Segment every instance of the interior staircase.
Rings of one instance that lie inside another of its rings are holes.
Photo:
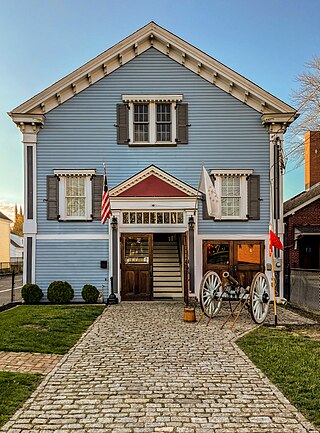
[[[179,261],[178,245],[176,241],[156,241],[153,245],[153,294],[154,298],[183,298],[183,291],[181,269]]]

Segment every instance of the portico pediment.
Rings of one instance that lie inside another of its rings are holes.
[[[110,195],[112,198],[145,197],[177,197],[186,198],[191,197],[195,198],[199,194],[196,189],[181,181],[175,177],[153,165],[152,165],[134,175],[110,190]]]

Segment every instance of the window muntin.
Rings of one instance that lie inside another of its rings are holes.
[[[85,181],[85,177],[79,176],[74,176],[72,177],[66,177],[65,182],[66,217],[85,217],[86,200]]]
[[[127,264],[131,263],[136,264],[149,264],[149,249],[148,238],[141,237],[137,236],[130,236],[125,239],[125,263]]]
[[[238,264],[260,264],[261,262],[261,248],[260,243],[256,243],[252,242],[251,244],[245,243],[241,244],[241,243],[237,245],[237,260]]]
[[[140,145],[176,145],[177,133],[177,114],[178,116],[177,104],[182,102],[183,95],[170,94],[164,95],[122,95],[122,101],[128,105],[128,122],[129,130],[128,132],[129,144],[137,146]]]
[[[240,204],[241,206],[241,193],[240,176],[223,176],[221,179],[221,217],[240,217],[241,209]]]
[[[173,211],[157,212],[153,211],[149,212],[132,212],[124,211],[122,214],[122,223],[126,225],[129,224],[154,224],[158,225],[177,224],[184,224],[184,212],[178,211]]]
[[[133,116],[133,128],[134,142],[149,142],[149,104],[133,104],[134,111]]]
[[[228,243],[207,243],[206,250],[207,260],[207,264],[229,264],[230,262],[230,244]]]
[[[172,142],[171,135],[171,110],[172,104],[166,103],[157,103],[156,106],[156,142]]]

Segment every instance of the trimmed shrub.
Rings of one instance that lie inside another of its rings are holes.
[[[99,297],[99,293],[98,289],[94,286],[89,284],[87,284],[83,286],[82,293],[82,297],[86,303],[96,303]]]
[[[50,302],[54,304],[63,304],[68,303],[73,299],[74,295],[74,291],[72,287],[68,282],[62,281],[54,281],[50,283],[50,284],[47,291],[47,297],[49,301]]]
[[[43,293],[39,286],[35,284],[27,283],[22,287],[22,291],[21,293],[24,300],[26,304],[34,305],[39,303],[43,296]]]

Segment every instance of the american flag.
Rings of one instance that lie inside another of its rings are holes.
[[[106,221],[110,218],[111,214],[111,207],[109,194],[107,182],[106,170],[104,168],[104,175],[103,190],[102,197],[101,216],[101,224],[105,224]]]

